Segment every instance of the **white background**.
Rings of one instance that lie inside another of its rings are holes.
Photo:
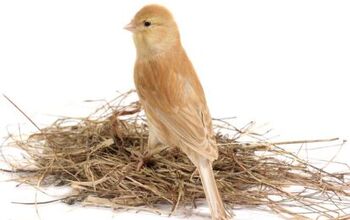
[[[350,89],[348,77],[350,73],[350,3],[346,1],[307,1],[303,0],[285,1],[151,1],[163,4],[173,12],[180,29],[183,44],[199,75],[207,96],[208,104],[213,117],[237,116],[243,122],[254,120],[261,124],[268,123],[267,127],[272,129],[276,139],[287,140],[338,137],[350,140],[350,114],[349,99]],[[0,92],[10,97],[40,126],[48,125],[58,115],[84,116],[94,109],[95,105],[82,102],[87,99],[101,99],[115,97],[117,90],[122,92],[134,88],[132,75],[135,51],[130,33],[122,29],[139,9],[150,1],[93,1],[88,0],[32,1],[8,1],[0,0]],[[134,219],[142,217],[146,219],[170,219],[149,214],[115,213],[108,209],[82,208],[60,204],[50,204],[38,208],[42,220],[66,219]],[[13,205],[12,201],[34,201],[35,190],[29,187],[15,187],[15,182],[0,182],[0,200],[1,220],[39,219],[33,206]],[[0,136],[5,137],[8,131],[16,132],[19,124],[24,131],[35,130],[4,98],[0,97]],[[236,219],[274,219],[270,216],[250,211],[236,211]],[[338,149],[330,148],[327,153],[312,152],[314,158],[330,159]],[[343,147],[337,160],[349,163],[349,143]],[[1,175],[1,181],[9,177]]]

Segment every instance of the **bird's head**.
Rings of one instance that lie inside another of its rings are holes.
[[[164,7],[159,5],[147,5],[138,11],[132,20],[125,28],[133,33],[133,36],[138,56],[150,56],[157,55],[163,52],[170,50],[176,46],[180,43],[180,39],[178,29],[176,24],[171,13]]]

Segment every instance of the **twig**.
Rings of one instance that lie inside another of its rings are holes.
[[[4,94],[3,93],[3,97],[9,101],[14,107],[32,123],[32,125],[34,125],[38,130],[39,131],[41,132],[41,130],[31,118],[23,111],[8,97]]]

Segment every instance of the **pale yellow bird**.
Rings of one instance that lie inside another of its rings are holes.
[[[133,33],[133,37],[137,52],[137,58],[134,70],[134,79],[137,91],[148,121],[149,131],[149,138],[148,142],[149,152],[155,152],[159,145],[176,146],[184,152],[198,169],[211,213],[212,219],[219,220],[229,219],[216,184],[212,167],[212,162],[218,158],[218,151],[212,127],[212,120],[206,102],[204,92],[196,73],[181,44],[179,31],[171,13],[164,7],[157,5],[149,5],[142,8],[125,28]]]

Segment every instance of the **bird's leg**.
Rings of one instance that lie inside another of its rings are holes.
[[[139,171],[150,159],[152,156],[161,152],[167,148],[169,147],[163,144],[162,144],[154,134],[150,128],[148,140],[148,144],[147,148],[138,159],[140,160],[137,166],[137,170]]]

